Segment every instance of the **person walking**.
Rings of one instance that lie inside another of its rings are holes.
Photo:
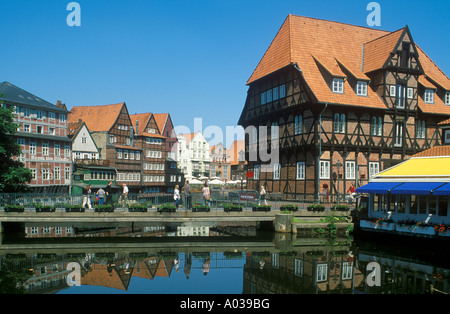
[[[264,188],[264,186],[261,186],[260,191],[260,199],[259,204],[260,206],[262,201],[265,204],[263,205],[267,205],[266,194],[267,194]]]
[[[122,198],[123,206],[125,206],[125,204],[128,204],[128,196],[129,190],[125,183],[123,183],[122,188],[123,186],[122,194]]]
[[[191,192],[189,182],[187,179],[185,183],[183,190],[184,189],[185,198],[186,202],[186,208],[188,209],[192,209],[192,205]]]
[[[104,204],[104,200],[106,192],[101,188],[97,191],[98,201],[99,199],[99,205],[103,205]]]
[[[91,185],[88,185],[85,189],[84,187],[83,196],[83,205],[81,206],[85,207],[86,203],[88,205],[88,209],[92,209],[91,202]]]
[[[108,184],[105,189],[106,199],[106,204],[111,205],[112,205],[112,182],[110,181],[109,180]]]
[[[206,205],[206,201],[208,201],[209,206],[211,206],[211,201],[210,190],[206,182],[202,190],[203,198],[203,205]]]
[[[174,206],[175,206],[177,210],[178,208],[178,206],[181,198],[180,194],[179,187],[177,184],[174,189],[174,199],[175,201]]]

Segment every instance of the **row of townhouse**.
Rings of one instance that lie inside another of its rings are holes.
[[[16,158],[23,162],[26,167],[32,171],[32,180],[29,185],[35,193],[67,193],[80,194],[84,186],[90,185],[95,189],[106,186],[110,180],[115,188],[125,183],[133,193],[172,192],[175,185],[184,184],[184,175],[178,170],[175,154],[171,151],[176,149],[177,139],[174,133],[174,128],[170,115],[149,113],[130,115],[125,103],[102,106],[75,106],[70,111],[60,102],[54,105],[8,82],[2,82],[0,86],[1,101],[6,108],[12,108],[19,131],[14,135],[22,149],[22,154]]]
[[[231,144],[230,148],[226,148],[221,141],[215,145],[211,146],[201,132],[182,134],[177,135],[178,141],[177,161],[180,168],[187,178],[198,178],[207,177],[210,179],[219,179],[225,182],[231,180],[243,179],[246,167],[245,156],[245,140],[236,140]]]
[[[289,15],[247,82],[248,94],[238,124],[245,128],[256,127],[257,131],[246,134],[246,158],[255,175],[249,183],[250,186],[266,185],[266,191],[280,193],[293,198],[305,195],[311,200],[319,200],[323,195],[344,195],[352,183],[359,187],[366,184],[373,175],[395,165],[426,149],[443,144],[449,139],[443,137],[439,124],[450,117],[450,79],[414,41],[408,26],[393,32],[293,15]],[[254,152],[271,150],[278,149],[278,160],[271,162],[260,157],[250,158]],[[261,128],[265,128],[266,139],[261,132]],[[272,141],[273,134],[278,134],[277,140]]]

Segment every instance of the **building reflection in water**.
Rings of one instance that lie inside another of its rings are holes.
[[[190,242],[193,238],[204,237],[220,237],[220,241],[227,243],[226,237],[235,234],[252,235],[256,232],[238,228],[234,232],[232,227],[220,228],[209,226],[185,226],[170,228],[152,226],[139,228],[119,228],[80,233],[72,229],[41,227],[26,232],[26,239],[41,239],[64,236],[68,238],[81,237],[91,238],[106,237],[118,238],[123,237],[150,237],[161,238],[162,243],[169,237],[186,237],[190,247],[179,248],[168,243],[164,250],[144,249],[135,248],[126,252],[105,247],[91,253],[81,253],[78,249],[71,253],[46,248],[42,250],[37,243],[32,251],[14,249],[14,252],[0,251],[1,270],[12,272],[28,272],[28,278],[23,284],[26,293],[54,293],[69,288],[67,281],[70,272],[67,268],[68,264],[75,262],[81,266],[81,286],[99,286],[128,291],[133,277],[148,280],[163,277],[170,280],[174,273],[181,273],[187,278],[191,278],[194,269],[197,277],[200,269],[205,273],[215,270],[242,269],[242,277],[229,279],[243,285],[243,294],[316,294],[385,293],[389,294],[406,293],[416,294],[427,293],[449,293],[449,269],[417,257],[394,255],[384,252],[378,248],[372,252],[367,248],[363,250],[348,241],[338,241],[341,245],[324,241],[311,246],[311,239],[296,239],[294,245],[288,246],[284,243],[277,243],[277,237],[268,242],[258,242],[256,246],[237,250],[231,246],[227,249],[206,250],[203,242],[198,242],[199,246],[195,247],[195,242]],[[381,267],[381,286],[370,287],[367,283],[367,265],[375,260]],[[220,286],[210,293],[220,294]]]

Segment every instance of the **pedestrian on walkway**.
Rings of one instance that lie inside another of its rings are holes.
[[[203,198],[203,205],[206,205],[206,201],[208,201],[209,206],[211,206],[211,201],[210,190],[206,182],[205,182],[204,186],[202,190]]]
[[[112,205],[112,183],[113,182],[109,181],[107,187],[105,188],[106,200],[106,204],[108,204]]]
[[[129,190],[125,183],[123,183],[122,188],[123,186],[122,195],[121,197],[123,204],[124,207],[126,203],[127,205],[128,203],[128,196]]]
[[[186,206],[187,209],[192,209],[192,205],[191,192],[189,182],[187,179],[185,183],[183,190],[184,189],[185,198]]]
[[[83,195],[83,205],[81,206],[85,207],[86,203],[88,205],[88,209],[92,209],[91,202],[91,185],[89,185],[84,188]]]
[[[178,208],[178,206],[181,198],[180,194],[179,187],[177,184],[174,189],[174,199],[175,201],[174,206],[175,206],[177,210]]]
[[[101,187],[97,192],[98,199],[99,201],[99,205],[103,205],[104,203],[105,194],[106,194],[104,190]]]
[[[266,194],[266,190],[265,192],[264,186],[261,186],[260,191],[260,199],[259,204],[260,206],[262,201],[265,204],[263,205],[267,205]]]

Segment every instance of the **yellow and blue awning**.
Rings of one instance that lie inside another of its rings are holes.
[[[356,190],[357,193],[380,194],[386,194],[417,195],[435,195],[446,196],[450,195],[450,183],[442,182],[372,182],[368,184],[357,189]]]

